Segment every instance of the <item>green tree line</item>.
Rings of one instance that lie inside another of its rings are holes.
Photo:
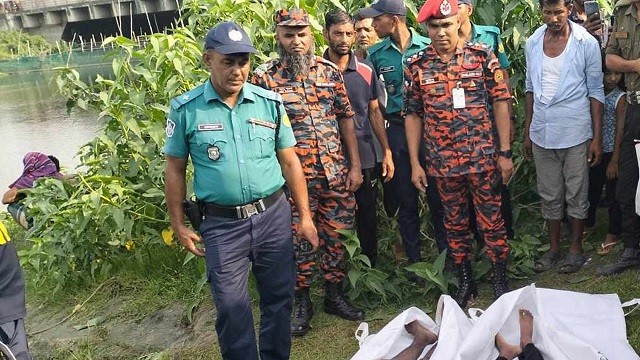
[[[231,20],[240,24],[248,31],[260,53],[253,58],[255,67],[271,56],[275,47],[273,13],[283,7],[305,8],[310,14],[318,52],[325,47],[321,34],[323,15],[332,8],[338,7],[352,13],[368,4],[362,0],[286,0],[185,0],[180,20],[172,33],[152,35],[144,49],[125,37],[108,38],[105,43],[117,45],[108,57],[112,65],[113,77],[98,76],[92,84],[81,81],[78,72],[71,68],[57,68],[56,82],[63,96],[69,98],[66,106],[97,110],[103,123],[103,132],[78,151],[82,169],[75,181],[44,180],[30,192],[27,202],[36,224],[28,237],[31,247],[21,252],[24,264],[37,273],[40,281],[55,281],[61,286],[74,282],[86,282],[108,276],[123,262],[132,261],[149,262],[169,245],[174,244],[168,224],[164,195],[163,171],[165,163],[162,152],[169,99],[189,90],[206,79],[208,75],[201,65],[202,42],[207,30],[220,21]],[[475,18],[478,23],[498,26],[504,30],[504,43],[512,64],[512,81],[517,95],[521,98],[524,85],[524,44],[528,35],[540,24],[539,11],[533,0],[477,0]],[[368,293],[385,302],[387,295],[401,297],[387,272],[370,267],[366,258],[359,253],[356,239],[352,236],[347,245],[350,256],[350,280],[352,284],[352,297],[365,297]],[[535,199],[533,168],[519,157],[521,131],[519,127],[515,145],[517,176],[511,185],[514,197],[522,206],[516,206],[516,215]],[[532,260],[541,244],[534,237],[526,237],[512,251],[511,275],[520,275],[531,272]],[[431,289],[446,291],[446,280],[442,272],[444,260],[432,258],[430,263],[415,269],[418,274],[431,280]],[[410,23],[416,28],[415,15],[418,4],[408,1]],[[391,234],[395,231],[391,223],[384,226],[383,232]],[[521,100],[516,113],[522,118]]]

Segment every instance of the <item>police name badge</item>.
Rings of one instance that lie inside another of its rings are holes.
[[[165,132],[167,137],[171,138],[173,136],[175,129],[176,124],[171,119],[167,119]]]
[[[464,89],[459,87],[460,83],[459,81],[456,87],[456,88],[452,89],[453,105],[454,109],[457,109],[466,108],[465,91]]]
[[[200,131],[220,131],[224,130],[224,124],[220,123],[209,123],[207,124],[198,124],[197,128],[199,132]]]
[[[219,147],[214,145],[207,147],[208,156],[210,160],[217,161],[220,157],[221,156]]]

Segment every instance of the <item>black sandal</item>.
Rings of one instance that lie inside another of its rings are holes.
[[[569,253],[562,262],[558,270],[558,273],[566,274],[575,272],[581,269],[586,260],[585,256],[582,254],[573,254]]]
[[[560,259],[561,255],[559,251],[555,252],[549,251],[537,260],[535,261],[534,266],[534,271],[539,273],[544,272],[552,268]]]

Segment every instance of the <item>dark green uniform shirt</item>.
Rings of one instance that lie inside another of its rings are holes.
[[[198,199],[226,206],[242,205],[270,195],[283,186],[284,182],[280,165],[276,157],[276,150],[294,146],[296,141],[280,95],[247,83],[245,84],[236,104],[232,109],[221,99],[210,82],[210,80],[186,93],[171,100],[170,114],[167,120],[165,154],[172,157],[183,158],[191,157],[194,169],[194,191]]]
[[[411,29],[411,42],[404,54],[398,48],[389,37],[378,43],[372,46],[368,50],[369,55],[367,59],[374,65],[376,73],[383,76],[387,93],[386,116],[393,115],[399,116],[403,108],[403,100],[404,68],[405,60],[421,50],[425,49],[431,42],[429,38],[419,35],[415,30]]]
[[[481,43],[490,46],[492,50],[500,62],[501,68],[506,69],[510,68],[510,62],[505,52],[504,46],[500,37],[500,32],[499,28],[495,26],[477,25],[472,23],[472,36],[469,42],[474,43]]]

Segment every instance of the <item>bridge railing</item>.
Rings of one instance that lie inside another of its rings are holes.
[[[95,0],[12,0],[21,3],[21,10],[26,12],[39,11],[46,9],[63,7],[76,5],[77,4],[85,4],[95,2]],[[4,0],[0,0],[1,3]]]

